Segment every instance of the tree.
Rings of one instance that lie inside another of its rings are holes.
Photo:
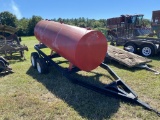
[[[79,22],[78,25],[79,27],[86,28],[86,26],[85,22]]]
[[[144,25],[147,25],[145,26],[150,27],[151,25],[151,21],[148,19],[143,19]]]
[[[42,20],[42,17],[33,15],[31,19],[29,21],[27,31],[28,29],[28,35],[30,36],[34,35],[34,28],[37,23],[41,20]]]
[[[100,22],[102,26],[100,27],[106,27],[106,19],[100,19],[99,22]]]
[[[3,11],[5,12],[1,12],[0,15],[0,21],[2,25],[6,25],[14,27],[17,27],[17,23],[18,21],[16,16],[11,13],[7,11]]]
[[[18,28],[18,33],[17,31],[18,36],[27,36],[28,32],[27,30],[28,28],[29,19],[25,18],[20,19],[18,22],[18,26],[17,24]]]
[[[75,17],[74,21],[74,25],[77,26],[78,26],[78,21]]]
[[[97,20],[94,22],[93,23],[93,28],[102,27],[103,26],[102,23]]]

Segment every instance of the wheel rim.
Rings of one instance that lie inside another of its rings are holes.
[[[41,72],[41,68],[39,63],[37,63],[37,69],[40,74]]]
[[[32,66],[36,67],[35,66],[35,61],[33,56],[32,55],[31,60]]]
[[[133,46],[126,46],[129,48],[129,52],[132,52],[132,54],[135,50]]]
[[[142,54],[145,56],[147,56],[151,55],[151,48],[148,47],[144,47],[142,50]]]

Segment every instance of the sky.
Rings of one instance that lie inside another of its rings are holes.
[[[0,0],[0,12],[8,11],[15,15],[19,19],[23,18],[23,17],[27,18],[31,18],[33,15],[40,16],[44,19],[63,18],[77,18],[82,17],[92,19],[106,19],[114,17],[118,17],[123,14],[144,14],[144,18],[152,20],[151,19],[152,15],[152,11],[156,10],[160,10],[160,0]]]

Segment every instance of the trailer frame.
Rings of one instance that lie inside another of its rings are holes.
[[[42,71],[38,69],[42,69],[47,70],[46,67],[46,65],[53,66],[60,72],[61,72],[63,76],[73,83],[84,87],[90,89],[103,95],[113,97],[117,99],[117,97],[124,101],[134,103],[141,106],[150,111],[152,111],[158,114],[158,116],[160,116],[160,112],[159,112],[151,107],[151,106],[144,102],[139,99],[137,94],[126,84],[123,81],[107,64],[103,63],[101,63],[100,67],[106,70],[114,79],[114,81],[109,84],[105,84],[105,87],[100,87],[79,79],[71,77],[71,74],[76,72],[80,71],[80,69],[76,67],[75,67],[70,70],[68,68],[64,68],[59,65],[53,60],[52,60],[53,58],[62,57],[56,53],[52,55],[47,55],[40,49],[47,48],[44,44],[41,43],[34,46],[34,49],[38,52],[35,52],[31,53],[31,62],[33,67],[37,69],[39,73],[46,73],[46,71]],[[39,66],[35,66],[38,65],[39,63]],[[45,64],[40,64],[43,63]],[[40,67],[42,68],[39,68]]]

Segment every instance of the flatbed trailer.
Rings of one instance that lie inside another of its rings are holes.
[[[143,68],[153,72],[156,74],[160,74],[160,72],[149,67],[148,67],[147,63],[152,62],[152,60],[145,57],[140,56],[136,54],[132,53],[117,47],[110,45],[108,47],[108,51],[106,55],[106,61],[108,61],[108,59],[111,60],[115,61],[129,68],[137,67],[139,68]]]
[[[127,42],[124,42],[124,50],[126,47],[130,48],[130,52],[137,53],[139,52],[141,55],[146,57],[155,55],[160,52],[160,39],[148,38],[136,38],[132,39],[124,40]]]
[[[137,37],[133,38],[116,38],[112,36],[113,41],[112,39],[111,44],[111,45],[122,46],[124,46],[125,51],[126,50],[130,49],[128,50],[133,53],[137,53],[141,55],[146,57],[153,56],[159,53],[160,51],[160,39],[154,38]]]
[[[109,45],[108,48],[108,53],[106,55],[107,58],[112,59],[120,63],[121,64],[122,64],[130,68],[139,66],[140,65],[148,63],[152,61],[153,60],[140,56],[135,54],[124,50],[120,48],[113,46]]]
[[[57,54],[57,53],[50,55],[45,54],[41,49],[45,48],[47,47],[43,44],[38,44],[34,46],[34,47],[37,52],[32,52],[31,55],[31,59],[32,67],[36,68],[37,70],[40,74],[49,72],[47,70],[48,65],[49,66],[54,66],[58,71],[62,73],[62,75],[68,79],[70,81],[74,83],[97,92],[104,95],[109,96],[116,98],[119,98],[123,100],[128,102],[135,103],[147,109],[156,113],[160,116],[160,112],[154,109],[146,103],[142,101],[139,99],[137,94],[126,84],[123,81],[107,64],[103,63],[100,64],[100,67],[107,71],[113,78],[115,80],[109,84],[104,84],[103,88],[86,81],[75,78],[71,75],[74,73],[80,71],[80,69],[76,67],[75,67],[70,70],[68,68],[64,68],[62,67],[53,60],[53,58],[62,57]]]

